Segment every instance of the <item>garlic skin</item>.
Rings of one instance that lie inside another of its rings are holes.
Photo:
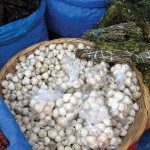
[[[27,77],[26,77],[22,80],[22,84],[25,85],[29,85],[30,83],[30,79]]]
[[[18,83],[19,81],[18,77],[16,76],[15,75],[12,79],[12,80],[14,83]]]
[[[13,82],[11,82],[8,84],[8,88],[10,91],[14,91],[15,90],[15,86]]]
[[[120,136],[124,136],[123,137],[127,135],[127,131],[126,130],[122,130],[120,134]]]
[[[48,132],[48,137],[51,139],[55,139],[55,137],[56,137],[58,133],[57,134],[57,130],[53,129],[50,129]]]
[[[108,119],[104,119],[103,122],[106,126],[111,126],[112,124],[110,120]]]
[[[139,92],[134,92],[133,95],[134,100],[135,99],[139,99],[141,97],[141,93]]]
[[[84,44],[83,43],[79,43],[77,47],[79,49],[84,49]]]
[[[35,77],[31,79],[32,86],[33,85],[37,85],[38,83],[38,79]]]
[[[64,94],[63,97],[64,102],[69,102],[69,100],[71,96],[71,94]]]
[[[40,130],[40,127],[35,127],[32,129],[35,134],[38,134]]]
[[[135,103],[135,105],[134,103],[132,107],[137,111],[139,110],[139,107],[137,103]]]
[[[24,75],[28,78],[30,78],[32,74],[30,70],[26,70],[24,73]]]
[[[63,145],[59,145],[58,147],[57,145],[57,150],[65,150],[65,147]]]
[[[65,108],[61,107],[60,109],[59,107],[59,113],[61,116],[65,116],[66,114],[67,113]]]
[[[57,109],[56,107],[53,111],[53,117],[56,118],[60,115],[58,107]]]
[[[41,129],[38,134],[39,137],[42,138],[46,137],[47,136],[47,132],[43,129]]]
[[[69,144],[69,145],[77,143],[76,142],[76,137],[74,135],[70,135],[67,137]]]
[[[80,130],[80,131],[81,136],[85,137],[89,135],[87,134],[89,134],[87,129],[83,128]]]
[[[81,146],[79,144],[75,143],[75,145],[74,143],[72,147],[73,149],[74,150],[81,150]]]

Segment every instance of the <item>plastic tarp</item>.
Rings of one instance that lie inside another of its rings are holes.
[[[85,1],[81,0],[46,0],[47,3],[46,16],[47,25],[50,30],[56,33],[61,36],[66,37],[74,37],[78,38],[82,36],[84,32],[85,32],[93,28],[94,24],[95,26],[99,20],[103,17],[106,12],[106,4],[107,6],[111,3],[109,2],[111,1],[107,0],[107,2],[104,0],[97,1],[99,0],[89,0]],[[99,4],[98,7],[94,7],[97,5],[95,4]]]
[[[18,20],[7,24],[3,26],[0,26],[0,70],[6,62],[13,56],[20,51],[32,45],[45,40],[48,40],[48,34],[46,25],[45,20],[45,11],[46,5],[45,0],[42,0],[40,7],[32,14],[29,17]]]
[[[110,0],[59,0],[59,1],[66,3],[70,5],[81,7],[88,8],[100,8],[105,7],[109,5],[110,5]]]
[[[28,143],[26,139],[20,129],[13,116],[6,105],[3,101],[4,100],[0,99],[0,128],[1,130],[4,134],[10,143],[10,144],[7,148],[7,150],[32,150],[31,146]]]
[[[147,131],[146,131],[140,140],[138,144],[137,150],[150,150],[150,129]]]

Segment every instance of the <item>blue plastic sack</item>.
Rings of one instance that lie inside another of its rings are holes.
[[[8,147],[7,145],[7,150],[32,150],[31,146],[30,146],[20,129],[15,120],[13,116],[6,105],[3,101],[4,100],[0,99],[0,128],[1,130],[4,134],[8,140],[10,144],[9,145]]]
[[[140,140],[138,144],[137,150],[150,150],[150,129],[147,131],[146,131]]]
[[[61,1],[70,5],[81,7],[88,8],[100,8],[105,7],[109,5],[110,5],[110,0],[58,0]]]
[[[106,12],[106,5],[110,4],[110,0],[100,0],[90,0],[84,1],[86,0],[46,0],[47,4],[46,15],[47,27],[52,31],[56,33],[61,36],[66,37],[74,37],[78,38],[82,36],[84,32],[85,32],[93,28],[93,26],[97,24],[97,23],[100,19]],[[95,4],[99,4],[98,7],[94,7],[97,5]],[[78,7],[78,6],[82,6],[83,7]]]
[[[0,27],[0,70],[6,62],[13,56],[20,51],[27,47],[42,41],[47,40],[48,40],[48,34],[46,25],[45,20],[45,11],[46,5],[45,0],[42,0],[40,7],[32,14],[29,17],[18,20],[5,25]]]

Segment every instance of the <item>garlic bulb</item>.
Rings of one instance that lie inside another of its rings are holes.
[[[48,132],[48,137],[51,139],[55,139],[55,138],[57,135],[57,131],[54,129],[50,129]]]

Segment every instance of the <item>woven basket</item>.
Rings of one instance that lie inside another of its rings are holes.
[[[117,150],[127,150],[129,146],[133,144],[134,142],[138,140],[138,139],[144,131],[147,123],[147,121],[150,115],[150,97],[148,88],[144,85],[143,81],[142,76],[139,71],[135,68],[133,66],[133,68],[137,75],[141,89],[142,95],[140,99],[138,100],[138,104],[140,108],[141,109],[137,112],[135,120],[128,130],[128,133],[126,137],[124,138],[122,143]],[[22,51],[15,55],[12,59],[8,61],[9,62],[5,65],[0,73],[0,84],[5,77],[8,72],[13,73],[15,72],[15,67],[16,65],[19,61],[19,57],[24,55],[28,55],[34,52],[40,45],[47,46],[50,44],[56,44],[67,43],[71,43],[75,45],[79,43],[83,43],[86,45],[90,46],[94,46],[94,43],[84,40],[80,39],[76,39],[72,38],[73,39],[67,38],[58,39],[44,42],[39,43],[28,48]],[[2,96],[2,88],[0,85],[0,93]]]

